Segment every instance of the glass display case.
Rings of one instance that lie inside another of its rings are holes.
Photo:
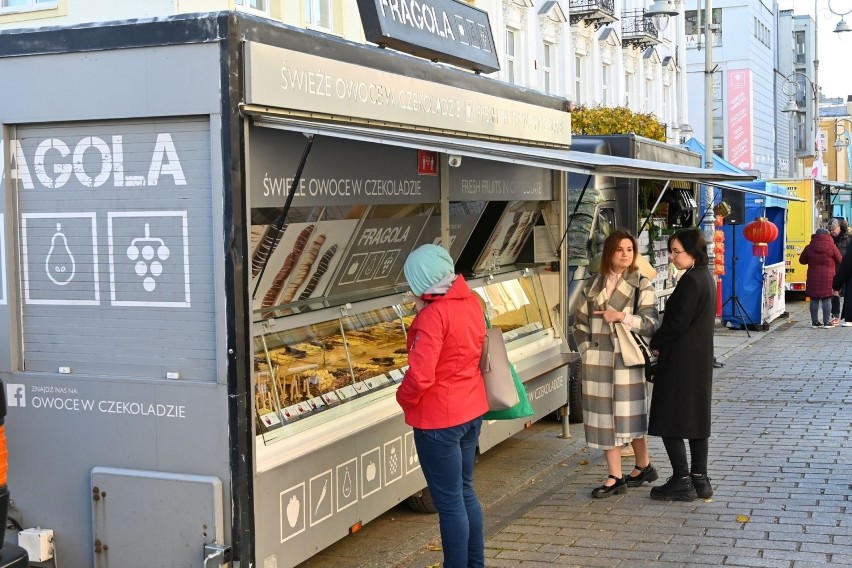
[[[266,445],[366,408],[379,401],[393,396],[407,369],[406,334],[415,316],[413,298],[409,293],[399,293],[367,301],[276,318],[257,316],[254,355],[255,404],[258,432]],[[510,355],[520,347],[545,342],[552,346],[558,337],[552,319],[554,300],[548,301],[538,268],[507,271],[472,280],[469,285],[484,300],[491,325],[502,328]]]

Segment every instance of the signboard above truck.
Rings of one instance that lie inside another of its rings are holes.
[[[485,11],[455,0],[423,0],[412,2],[404,0],[357,0],[366,39],[381,46],[386,46],[430,60],[445,62],[478,72],[492,73],[500,69],[488,15]]]

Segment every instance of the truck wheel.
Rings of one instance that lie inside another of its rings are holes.
[[[428,488],[425,488],[406,499],[406,503],[413,511],[421,513],[429,513],[433,514],[438,512],[435,506]]]
[[[583,423],[582,404],[581,365],[579,361],[571,364],[570,368],[569,385],[569,424]]]

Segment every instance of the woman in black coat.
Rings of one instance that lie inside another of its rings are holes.
[[[659,356],[649,416],[649,434],[662,437],[674,473],[664,485],[652,488],[650,496],[658,500],[693,501],[696,497],[709,498],[713,492],[707,472],[708,441],[711,427],[711,398],[713,363],[713,334],[715,322],[716,296],[715,280],[709,270],[705,238],[698,228],[680,230],[670,238],[668,244],[669,255],[674,265],[680,270],[685,270],[666,304],[662,323],[649,345]],[[691,470],[688,464],[684,439],[690,440]]]

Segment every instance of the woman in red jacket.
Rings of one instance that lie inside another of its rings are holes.
[[[404,411],[406,423],[413,427],[415,445],[424,476],[438,512],[444,556],[444,568],[480,568],[484,566],[484,539],[482,509],[473,487],[473,470],[482,417],[488,408],[479,362],[485,335],[485,321],[481,302],[468,286],[462,276],[454,274],[454,263],[447,251],[439,246],[428,244],[415,249],[405,261],[404,272],[416,300],[417,313],[409,330],[407,342],[409,367],[395,397]]]
[[[832,283],[838,265],[842,259],[840,252],[827,230],[821,228],[816,230],[809,243],[802,252],[799,259],[800,264],[808,265],[806,280],[806,294],[810,299],[810,311],[813,328],[831,328],[831,298],[833,294]],[[818,315],[820,305],[822,309],[823,320],[821,324]]]

